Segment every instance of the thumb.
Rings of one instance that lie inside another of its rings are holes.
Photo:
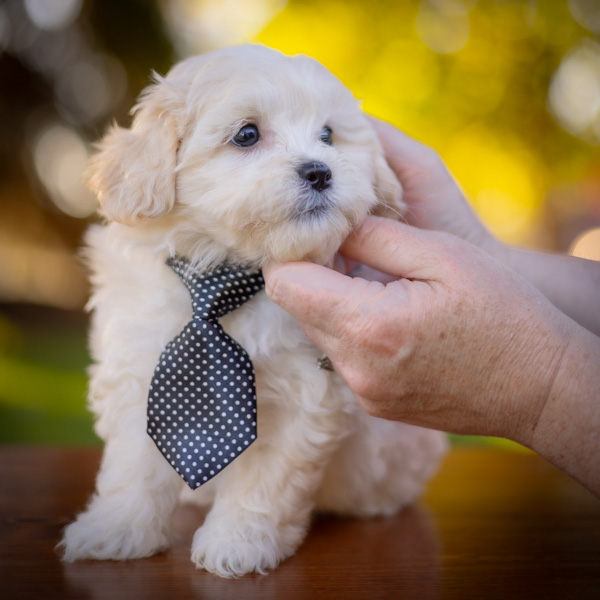
[[[380,217],[368,216],[359,228],[348,237],[340,249],[340,253],[346,257],[398,278],[425,280],[436,280],[441,249],[439,245],[443,234],[419,229],[400,222]]]
[[[377,297],[384,288],[382,284],[357,277],[349,277],[320,265],[307,262],[269,263],[263,269],[267,294],[270,299],[299,320],[333,335],[340,316],[348,313],[353,302],[361,303]],[[441,233],[422,230],[385,218],[369,216],[358,229],[347,238],[339,251],[347,257],[399,279],[439,281],[439,265],[448,245],[440,246]]]
[[[317,328],[326,333],[333,334],[335,320],[333,316],[344,309],[343,305],[356,294],[361,292],[358,288],[368,283],[364,280],[352,278],[320,265],[307,262],[275,263],[264,265],[263,272],[268,297],[287,312],[304,323]]]

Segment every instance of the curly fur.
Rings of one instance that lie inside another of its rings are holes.
[[[61,543],[65,559],[126,559],[149,556],[168,547],[172,515],[184,484],[146,433],[146,403],[150,380],[161,351],[191,317],[189,294],[164,261],[176,253],[190,258],[201,272],[226,262],[256,267],[271,259],[328,262],[349,232],[370,212],[397,214],[402,208],[399,184],[387,166],[374,133],[348,90],[320,64],[304,56],[288,57],[260,46],[242,46],[188,59],[175,66],[165,78],[158,78],[141,96],[131,129],[114,126],[103,139],[90,167],[90,181],[107,222],[88,231],[86,252],[93,283],[91,346],[93,356],[89,400],[105,448],[95,493],[86,510],[66,529]],[[267,571],[294,553],[305,536],[314,508],[357,516],[388,515],[414,500],[434,471],[446,445],[441,433],[371,418],[359,409],[351,392],[337,374],[315,368],[320,352],[304,337],[296,322],[261,293],[221,321],[226,330],[245,347],[256,366],[259,440],[208,484],[184,496],[199,503],[213,503],[208,516],[194,537],[191,556],[196,565],[224,577]],[[298,166],[308,161],[326,162],[332,172],[332,186],[323,192],[312,191],[299,179]],[[257,124],[262,139],[252,148],[240,148],[230,141],[241,126]],[[303,214],[302,208],[317,201],[327,203],[320,215]],[[326,124],[333,132],[333,145],[325,144],[318,136]]]

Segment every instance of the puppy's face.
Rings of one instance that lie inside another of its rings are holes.
[[[264,47],[244,46],[193,58],[177,65],[167,77],[146,93],[140,104],[137,118],[131,131],[147,143],[137,154],[138,164],[133,168],[121,167],[121,185],[129,186],[134,170],[143,177],[141,162],[151,158],[155,165],[147,166],[146,181],[137,187],[143,196],[135,207],[130,196],[128,210],[123,211],[123,201],[113,202],[103,181],[101,158],[97,159],[93,181],[108,216],[131,223],[145,218],[162,219],[175,237],[176,250],[187,255],[206,251],[206,239],[231,261],[259,264],[267,259],[290,260],[305,258],[323,262],[332,256],[346,236],[371,211],[400,210],[400,187],[383,159],[376,137],[349,91],[321,65],[306,57],[287,57]],[[101,154],[115,151],[115,145],[105,142]],[[170,181],[172,192],[161,199]],[[137,149],[127,145],[135,160]],[[110,215],[113,205],[120,207]]]

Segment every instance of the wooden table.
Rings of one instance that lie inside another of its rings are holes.
[[[347,599],[511,599],[600,599],[600,501],[533,454],[476,448],[453,449],[421,502],[392,518],[365,520],[319,517],[298,553],[266,577],[255,575],[228,581],[194,569],[188,558],[193,530],[202,522],[203,513],[192,507],[180,507],[177,515],[178,541],[169,552],[148,559],[125,562],[87,562],[62,564],[53,549],[66,522],[85,505],[99,461],[99,451],[91,449],[77,450],[7,447],[0,449],[0,598],[7,600],[32,598],[43,599],[144,600],[148,599],[283,600],[332,598]]]

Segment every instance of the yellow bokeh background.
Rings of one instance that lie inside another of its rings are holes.
[[[252,39],[291,54],[306,53],[320,60],[352,90],[368,112],[393,123],[438,150],[466,192],[476,211],[496,235],[507,242],[521,245],[554,248],[560,245],[552,230],[554,214],[547,215],[546,198],[554,185],[598,176],[598,138],[582,136],[578,139],[560,127],[548,104],[548,89],[564,56],[594,35],[573,19],[573,7],[578,3],[560,2],[445,0],[394,2],[327,2],[317,1],[291,1]],[[573,197],[571,202],[581,204],[581,198]]]
[[[439,152],[482,220],[500,239],[511,244],[567,252],[600,260],[600,1],[593,0],[139,0],[4,0],[0,5],[0,283],[0,441],[93,442],[91,419],[85,409],[87,352],[86,341],[87,316],[82,312],[88,292],[86,273],[78,257],[84,231],[94,218],[95,198],[83,185],[82,173],[95,143],[113,120],[128,127],[135,98],[149,82],[152,69],[164,75],[176,60],[227,45],[249,42],[265,44],[289,54],[308,54],[323,63],[352,90],[366,112],[387,120]]]

